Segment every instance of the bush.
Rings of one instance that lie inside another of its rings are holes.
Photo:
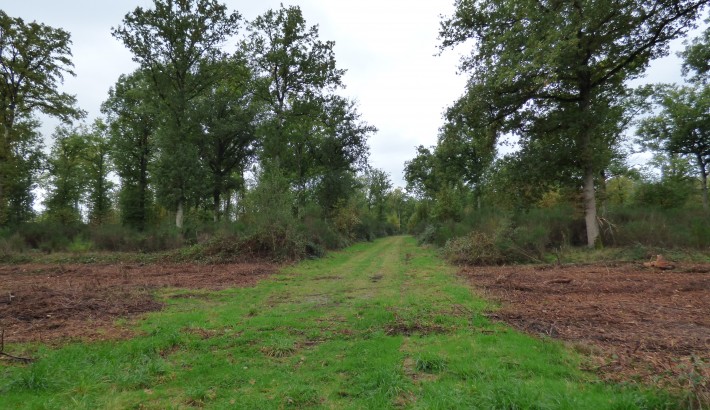
[[[694,189],[691,182],[682,180],[680,181],[666,181],[642,183],[636,189],[633,196],[633,202],[638,205],[663,208],[668,209],[681,207],[688,202],[693,193]]]
[[[449,240],[443,248],[444,253],[448,260],[454,263],[478,266],[495,265],[499,265],[508,262],[505,254],[497,242],[496,238],[481,232],[473,232],[466,236]]]
[[[185,237],[180,230],[168,223],[166,223],[147,231],[139,232],[131,228],[118,225],[104,225],[90,228],[88,236],[95,250],[115,252],[147,252],[145,253],[173,250],[186,245],[186,241]]]
[[[671,209],[644,207],[626,207],[610,209],[608,216],[610,228],[603,231],[605,243],[617,246],[627,246],[642,245],[652,247],[706,249],[710,246],[710,216],[704,210],[691,208],[679,209]]]
[[[44,221],[27,223],[18,227],[17,232],[23,240],[26,246],[31,249],[38,249],[47,252],[51,252],[66,251],[72,243],[76,239],[86,232],[86,226],[78,223],[74,224],[62,224],[52,221],[46,220]]]
[[[22,237],[17,233],[9,235],[6,233],[2,233],[0,236],[0,259],[11,255],[16,253],[20,253],[24,252],[28,249]]]
[[[245,213],[243,219],[247,229],[245,236],[240,242],[240,248],[251,256],[267,257],[279,260],[292,259],[299,259],[305,256],[307,240],[298,226],[298,222],[293,213],[294,197],[288,179],[276,168],[259,175],[259,184],[244,197]]]

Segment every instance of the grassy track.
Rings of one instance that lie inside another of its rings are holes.
[[[642,391],[632,387],[609,386],[578,370],[580,359],[555,342],[537,340],[488,321],[481,313],[488,305],[455,279],[454,272],[430,251],[417,248],[411,238],[395,237],[358,245],[320,260],[302,263],[253,288],[208,292],[173,290],[160,294],[171,306],[164,311],[150,315],[138,325],[146,335],[131,340],[87,345],[76,344],[55,350],[40,347],[34,354],[41,360],[29,366],[0,366],[0,408],[190,408],[351,408],[374,409],[397,407],[435,409],[469,408],[534,409],[620,409],[676,407],[671,398],[661,392]]]

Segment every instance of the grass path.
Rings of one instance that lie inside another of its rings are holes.
[[[579,370],[579,358],[555,342],[537,340],[488,321],[482,314],[487,305],[456,279],[453,269],[438,259],[432,251],[418,248],[410,237],[393,237],[366,244],[360,244],[317,261],[304,262],[253,288],[217,292],[173,290],[159,294],[170,306],[141,320],[138,325],[145,335],[131,340],[86,345],[74,344],[58,349],[28,346],[40,360],[30,366],[4,365],[0,370],[0,408],[245,408],[351,408],[370,409],[393,408],[452,409],[458,408],[507,409],[620,409],[676,407],[663,393],[605,385]]]

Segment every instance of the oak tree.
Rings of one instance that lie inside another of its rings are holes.
[[[80,117],[84,114],[75,107],[76,102],[75,97],[59,91],[59,87],[63,82],[65,75],[74,75],[71,59],[71,42],[69,33],[63,30],[35,22],[26,22],[22,19],[8,16],[4,11],[0,10],[0,225],[7,223],[9,201],[7,189],[12,185],[17,186],[16,181],[28,178],[30,170],[18,173],[16,171],[26,168],[27,162],[18,156],[18,151],[28,147],[27,142],[33,138],[34,128],[26,126],[33,122],[33,114],[40,112],[67,122]],[[31,185],[25,184],[29,190]],[[32,195],[29,191],[24,195]],[[37,153],[29,155],[36,157]]]
[[[238,31],[241,16],[236,12],[228,13],[226,6],[214,0],[155,0],[153,9],[138,8],[124,17],[123,24],[112,30],[114,37],[122,41],[133,54],[134,58],[149,75],[153,90],[160,102],[161,127],[158,131],[159,154],[156,161],[156,184],[159,197],[173,208],[176,214],[176,226],[182,227],[185,208],[188,203],[200,201],[203,178],[196,141],[201,135],[200,125],[197,120],[196,101],[222,79],[223,70],[215,69],[215,63],[223,57],[222,45]]]
[[[471,74],[469,93],[480,100],[479,108],[486,121],[481,123],[499,136],[510,133],[524,137],[538,139],[545,143],[547,136],[551,136],[574,156],[579,171],[586,225],[588,246],[594,246],[599,238],[597,214],[596,179],[605,165],[603,160],[609,157],[608,132],[614,122],[608,119],[620,106],[619,96],[624,95],[626,82],[643,74],[650,61],[668,53],[668,43],[686,33],[709,0],[585,0],[563,1],[534,0],[456,0],[454,15],[445,19],[441,27],[442,48],[451,47],[473,40],[474,48],[470,56],[463,59],[461,69]]]
[[[151,91],[150,80],[146,71],[138,70],[128,75],[122,75],[109,92],[109,97],[102,105],[102,111],[106,116],[111,149],[111,156],[116,172],[120,179],[119,205],[122,224],[143,231],[149,222],[153,200],[150,169],[153,165],[156,147],[155,135],[158,125],[155,98]]]

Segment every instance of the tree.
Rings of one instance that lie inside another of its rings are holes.
[[[702,35],[691,40],[685,49],[680,55],[683,59],[682,74],[687,75],[694,73],[690,80],[696,83],[705,83],[707,80],[707,75],[710,70],[710,27],[704,31]]]
[[[102,105],[102,112],[107,116],[108,130],[110,141],[112,162],[121,181],[119,196],[119,204],[122,224],[143,231],[149,221],[152,198],[149,169],[153,164],[155,153],[155,135],[157,124],[155,101],[150,89],[150,80],[145,71],[139,70],[129,75],[122,75],[109,93],[109,97]]]
[[[640,123],[637,133],[643,145],[654,150],[680,155],[693,162],[701,181],[703,209],[710,210],[710,203],[708,197],[708,179],[710,160],[710,94],[710,86],[704,85],[693,86],[661,85],[656,87],[653,98],[660,110],[657,114],[643,119]]]
[[[204,135],[197,142],[200,157],[210,176],[208,185],[213,202],[213,214],[215,223],[221,216],[221,200],[226,193],[245,189],[243,174],[255,155],[257,119],[260,107],[254,100],[252,90],[252,74],[241,57],[235,57],[216,63],[223,65],[223,69],[232,72],[231,76],[225,78],[201,98],[198,103]]]
[[[584,0],[568,2],[529,0],[457,0],[455,15],[443,21],[441,29],[442,48],[458,45],[472,39],[475,45],[475,51],[462,62],[461,69],[471,73],[468,93],[479,100],[477,106],[483,119],[477,126],[486,127],[499,136],[509,133],[546,142],[548,137],[571,148],[580,173],[588,246],[594,246],[599,236],[596,201],[595,181],[603,170],[611,148],[609,134],[617,120],[612,118],[622,104],[619,97],[625,94],[625,82],[642,74],[650,60],[668,54],[668,42],[686,33],[709,0],[622,0]]]
[[[113,169],[113,165],[110,160],[109,154],[111,149],[107,126],[100,120],[96,120],[83,136],[85,143],[85,150],[83,158],[83,169],[86,180],[86,202],[88,209],[88,216],[90,224],[99,225],[104,224],[108,219],[112,210],[111,195],[114,185],[108,178]]]
[[[262,157],[267,158],[285,171],[297,174],[305,174],[299,167],[306,164],[300,158],[307,150],[312,133],[311,125],[322,113],[323,101],[327,93],[342,86],[341,78],[345,71],[337,69],[333,49],[335,43],[319,41],[318,26],[307,27],[299,6],[282,7],[276,11],[270,10],[255,19],[249,27],[251,32],[246,47],[255,72],[261,78],[257,96],[269,106],[269,120],[262,129]]]
[[[308,27],[299,6],[285,7],[276,10],[269,10],[251,23],[249,39],[246,48],[259,79],[256,96],[267,106],[266,117],[260,128],[261,144],[260,154],[262,166],[280,168],[291,180],[296,192],[296,212],[300,215],[308,200],[315,196],[327,215],[335,210],[354,189],[354,173],[365,168],[368,152],[366,140],[376,129],[362,121],[353,101],[332,94],[343,85],[341,80],[344,70],[337,69],[333,50],[334,42],[320,40],[317,26]]]
[[[87,143],[85,130],[66,126],[60,126],[55,131],[53,137],[55,141],[48,160],[49,170],[49,184],[47,188],[48,193],[45,202],[47,215],[51,219],[63,225],[68,225],[80,222],[82,219],[80,206],[86,191],[87,178],[84,166],[84,160],[87,149]]]
[[[367,170],[369,151],[367,140],[372,133],[376,132],[376,128],[362,121],[354,102],[339,96],[329,96],[325,101],[324,109],[320,116],[320,126],[313,139],[313,149],[309,156],[306,160],[311,164],[309,175],[317,180],[316,188],[320,204],[327,214],[333,211],[341,204],[347,201],[357,187],[356,172]]]
[[[158,97],[162,122],[158,134],[159,154],[156,165],[158,195],[176,211],[176,226],[182,227],[185,206],[188,201],[198,202],[206,178],[201,171],[196,139],[202,136],[195,110],[196,100],[221,81],[227,73],[217,63],[224,55],[220,48],[226,40],[237,32],[241,16],[235,12],[228,14],[225,6],[214,0],[155,0],[153,9],[138,8],[125,16],[122,26],[113,29],[112,33],[133,53],[134,58],[149,75],[153,91]]]
[[[4,225],[8,218],[8,200],[7,186],[21,180],[27,180],[32,170],[25,168],[25,172],[17,173],[17,163],[23,161],[16,156],[20,146],[28,148],[27,142],[33,139],[34,131],[24,125],[34,122],[32,116],[36,111],[68,121],[82,116],[82,112],[75,108],[75,97],[58,91],[65,75],[74,75],[72,69],[70,45],[70,35],[65,31],[34,22],[26,23],[21,18],[12,18],[0,9],[0,101],[0,225]],[[28,154],[35,157],[39,154]]]
[[[436,195],[440,186],[435,172],[438,165],[435,153],[436,147],[427,148],[422,145],[417,147],[417,155],[412,160],[405,162],[405,181],[407,182],[406,189],[420,199],[433,199]]]
[[[447,110],[445,118],[446,122],[439,132],[438,142],[435,154],[440,165],[444,168],[442,177],[450,184],[464,183],[473,188],[478,188],[484,175],[491,165],[496,155],[496,137],[484,123],[485,119],[481,114],[479,103],[475,96],[468,94],[459,99]]]
[[[46,166],[46,156],[43,151],[44,145],[41,134],[37,130],[40,124],[35,120],[22,120],[14,122],[14,132],[22,137],[15,140],[10,157],[5,163],[0,163],[0,173],[4,178],[5,183],[4,188],[5,197],[7,201],[6,218],[6,223],[11,226],[15,226],[23,222],[29,221],[35,214],[33,207],[35,199],[35,191],[38,186]]]
[[[377,169],[370,169],[365,175],[367,183],[366,187],[367,193],[368,210],[374,213],[378,222],[382,224],[385,220],[385,213],[388,197],[392,188],[392,184],[387,173],[385,171]]]

